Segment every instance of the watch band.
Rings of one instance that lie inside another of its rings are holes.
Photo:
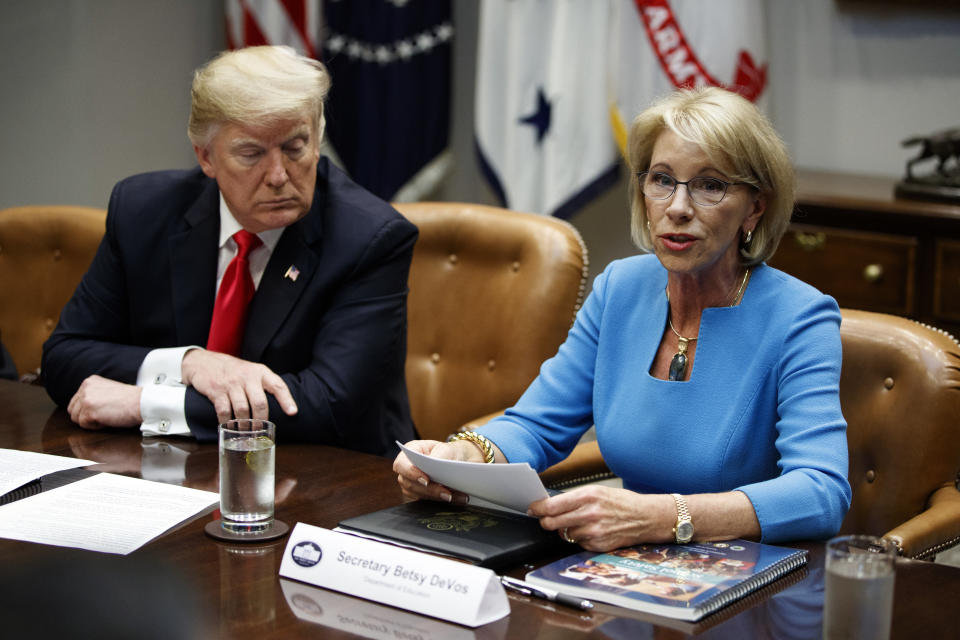
[[[676,504],[678,515],[678,521],[689,521],[691,520],[687,504],[683,496],[679,494],[674,493],[671,494]]]
[[[673,531],[675,537],[675,541],[679,544],[686,544],[693,538],[693,531],[692,519],[685,498],[679,494],[671,494],[675,502],[677,510],[677,521]]]

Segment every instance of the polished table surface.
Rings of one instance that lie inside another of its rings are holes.
[[[125,624],[138,628],[137,637],[374,638],[634,638],[819,638],[822,611],[823,564],[822,543],[797,544],[811,552],[808,567],[693,625],[600,605],[590,614],[509,593],[511,612],[506,618],[477,629],[461,627],[348,596],[280,579],[277,574],[287,539],[257,544],[232,544],[214,541],[202,529],[214,516],[208,513],[158,538],[128,556],[120,557],[0,539],[0,626],[7,631],[18,622],[34,637],[133,637],[115,629]],[[175,452],[185,473],[182,485],[217,491],[217,446],[183,439],[144,439],[134,430],[85,431],[72,424],[65,412],[56,409],[42,388],[0,380],[0,447],[84,458],[101,463],[88,469],[141,477],[144,461]],[[389,460],[324,446],[282,444],[277,447],[277,517],[293,526],[297,521],[331,529],[342,519],[402,502]],[[953,607],[960,603],[960,569],[932,563],[898,559],[892,638],[960,638],[960,623]],[[70,625],[67,635],[51,630],[60,623]],[[520,578],[532,564],[507,572]]]

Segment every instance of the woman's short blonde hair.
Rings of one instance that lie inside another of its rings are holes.
[[[223,52],[195,72],[191,92],[192,104],[187,133],[193,145],[206,147],[223,124],[235,122],[256,126],[267,125],[280,119],[307,117],[312,120],[317,139],[322,137],[324,120],[323,104],[331,84],[329,74],[321,62],[297,54],[292,48],[284,46],[259,46]]]
[[[774,253],[789,224],[794,206],[795,188],[794,170],[785,145],[768,120],[755,105],[737,94],[717,87],[678,90],[659,100],[635,118],[628,133],[627,158],[632,175],[630,180],[631,230],[634,243],[644,251],[652,251],[652,245],[644,199],[636,174],[648,170],[655,144],[660,134],[668,129],[681,138],[701,147],[716,168],[726,174],[731,181],[749,183],[766,198],[766,209],[752,235],[752,240],[747,246],[741,241],[740,254],[743,265],[753,265],[769,259]]]

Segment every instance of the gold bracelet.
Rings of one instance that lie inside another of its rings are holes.
[[[493,463],[495,459],[492,443],[485,437],[472,431],[463,431],[455,434],[449,437],[447,442],[452,442],[460,440],[467,440],[479,447],[484,457],[484,463]]]

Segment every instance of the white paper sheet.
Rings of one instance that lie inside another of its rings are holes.
[[[126,555],[183,521],[218,502],[219,496],[215,493],[112,474],[102,473],[0,507],[0,537],[38,543]]]
[[[481,501],[525,513],[530,503],[550,496],[536,472],[526,463],[489,464],[447,460],[426,456],[410,449],[398,442],[398,444],[411,461],[434,481],[471,496],[471,504],[484,506]]]
[[[34,452],[9,449],[0,449],[0,496],[5,494],[45,475],[64,470],[97,464],[93,461]]]

